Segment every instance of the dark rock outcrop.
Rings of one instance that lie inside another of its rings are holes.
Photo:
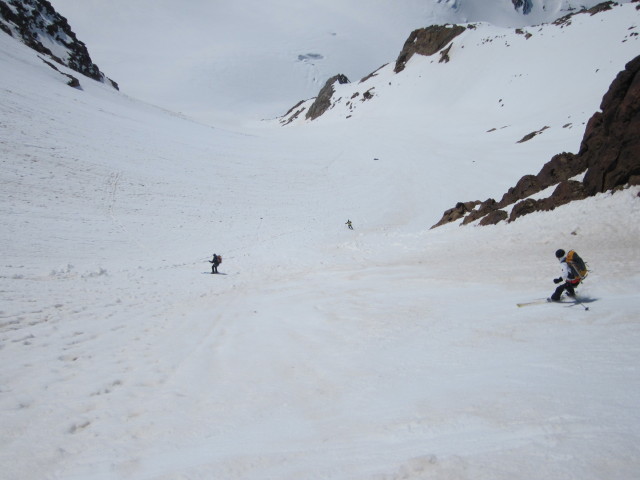
[[[611,190],[618,186],[637,181],[632,179],[640,174],[640,55],[626,65],[625,70],[619,73],[601,103],[601,112],[596,113],[589,121],[581,145],[579,155],[585,159],[588,169],[584,179],[585,189],[589,195]]]
[[[456,206],[444,212],[444,213],[440,221],[435,225],[432,228],[440,226],[460,219],[464,217],[468,213],[472,211],[476,206],[480,204],[479,200],[474,202],[460,202],[456,204]]]
[[[555,208],[573,201],[583,199],[587,197],[584,187],[581,181],[567,180],[559,183],[552,194],[548,198],[537,200],[528,198],[517,203],[513,207],[510,215],[508,221],[511,222],[515,220],[519,217],[537,211],[547,211],[554,210]],[[483,225],[482,221],[478,224]]]
[[[513,207],[509,216],[509,222],[513,221],[519,217],[539,210],[538,201],[529,198],[516,203]]]
[[[536,136],[539,135],[549,128],[550,127],[546,126],[541,129],[530,133],[526,135],[520,140],[516,143],[523,143],[532,139]]]
[[[571,178],[585,171],[587,165],[584,158],[568,152],[564,152],[559,154],[554,155],[550,161],[545,164],[537,175],[541,185],[541,189],[545,188]]]
[[[331,99],[335,90],[334,89],[334,85],[337,81],[340,84],[350,83],[347,77],[342,74],[331,77],[320,91],[315,101],[309,108],[306,114],[306,118],[312,120],[316,119],[331,107]]]
[[[404,70],[407,62],[414,54],[418,54],[428,56],[435,54],[443,48],[457,36],[465,31],[465,27],[458,25],[435,25],[425,28],[418,29],[413,31],[405,42],[403,47],[396,61],[394,71],[398,73]]]
[[[501,208],[505,206],[510,205],[521,199],[525,198],[542,190],[542,185],[538,176],[532,175],[524,175],[515,186],[510,188],[503,196],[498,204],[498,208]]]
[[[541,200],[541,210],[551,210],[557,207],[576,200],[581,200],[587,197],[586,191],[582,182],[573,180],[567,180],[559,183],[550,197],[545,199]]]
[[[440,51],[440,58],[439,63],[448,63],[450,60],[449,53],[454,43],[450,43],[448,46]]]
[[[106,77],[92,61],[85,44],[78,40],[65,18],[58,14],[48,0],[0,0],[0,27],[6,33],[18,38],[25,44],[39,53],[48,57],[54,61],[90,78],[110,85],[117,90],[118,84]],[[45,45],[56,45],[56,54]]]
[[[598,13],[610,10],[614,7],[617,3],[613,1],[607,1],[600,3],[591,8],[587,9],[586,8],[586,13],[588,13],[592,16],[597,14]]]
[[[588,122],[578,154],[562,153],[556,155],[546,163],[537,175],[525,175],[496,203],[492,198],[485,201],[479,209],[464,211],[458,208],[457,215],[451,215],[451,210],[447,210],[440,221],[431,228],[463,218],[462,225],[481,219],[479,225],[492,224],[503,219],[505,215],[496,213],[509,205],[513,205],[508,221],[513,221],[522,216],[537,211],[548,211],[564,204],[625,186],[640,184],[640,55],[627,64],[614,80],[600,105],[601,112],[596,112]],[[528,197],[553,185],[558,185],[549,197],[537,200]],[[576,181],[571,179],[586,171],[583,181]],[[464,204],[459,202],[456,207]]]
[[[605,1],[594,6],[588,9],[584,8],[577,12],[573,12],[569,14],[559,18],[552,23],[559,26],[566,26],[571,24],[571,20],[575,15],[584,14],[589,14],[592,16],[604,11],[611,10],[616,3],[613,1]]]
[[[498,209],[497,203],[494,199],[490,198],[479,204],[481,205],[476,209],[469,213],[470,214],[463,219],[463,224],[469,223],[485,216],[493,212]]]
[[[49,62],[41,57],[39,56],[40,59],[51,68],[67,78],[68,78],[67,85],[68,85],[74,88],[78,88],[81,89],[81,86],[79,81],[78,78],[60,71],[53,63]]]
[[[406,41],[402,50],[397,59],[394,70],[396,74],[401,72],[405,67],[407,61],[415,54],[429,56],[441,51],[439,63],[445,63],[450,61],[451,44],[447,46],[454,38],[466,30],[466,27],[457,25],[437,25],[419,29],[412,32]],[[350,82],[345,75],[340,74],[332,77],[326,82],[310,107],[306,110],[305,117],[308,121],[316,119],[332,107],[334,101],[332,97],[335,91],[334,86],[336,81],[341,84]],[[303,114],[304,108],[296,109],[301,103],[289,110],[286,114],[279,118],[281,125],[288,125]],[[362,93],[362,101],[369,100],[374,97],[371,88]],[[377,70],[361,79],[360,84],[377,74]],[[351,109],[353,104],[348,102],[347,104]],[[467,28],[475,28],[472,24]],[[356,95],[361,95],[357,91]]]
[[[507,212],[503,210],[494,210],[488,214],[480,220],[479,225],[483,226],[490,225],[494,225],[500,222],[500,221],[507,220],[508,216]]]

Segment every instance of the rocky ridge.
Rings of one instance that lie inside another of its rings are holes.
[[[465,31],[466,27],[458,25],[435,25],[430,27],[414,30],[405,42],[401,51],[396,61],[394,72],[399,73],[404,69],[408,60],[415,54],[426,56],[430,56],[440,51],[445,47],[450,44],[453,39]],[[440,62],[444,62],[448,61],[448,47],[445,54],[441,56]]]
[[[524,176],[498,200],[493,199],[459,202],[444,213],[440,221],[430,228],[458,221],[463,225],[475,222],[479,225],[489,225],[504,221],[511,222],[524,215],[537,211],[552,210],[561,205],[600,193],[640,183],[640,75],[640,56],[627,64],[625,69],[616,78],[602,101],[601,112],[595,113],[588,123],[578,154],[565,152],[554,155],[537,174]],[[449,61],[448,54],[454,39],[468,28],[477,28],[474,24],[462,25],[437,25],[416,30],[411,33],[396,60],[394,72],[400,73],[414,54],[430,56],[440,53],[440,63]],[[345,75],[336,75],[327,81],[320,93],[313,101],[301,101],[278,120],[283,125],[289,124],[304,115],[307,120],[314,120],[341,102],[343,98],[334,98],[336,83],[349,83]],[[569,26],[575,15],[585,14],[594,15],[611,9],[616,6],[615,2],[607,1],[589,8],[574,12],[558,19],[553,23],[561,27]],[[351,110],[356,99],[363,101],[373,98],[373,87],[361,93],[355,92],[345,105]],[[544,127],[523,137],[518,143],[527,142],[550,127]],[[536,199],[530,197],[555,186],[548,198]],[[526,2],[513,1],[515,9],[526,8]],[[516,29],[516,33],[531,37],[531,33],[522,29]],[[360,80],[360,85],[376,75],[376,71]],[[640,11],[640,0],[632,0],[639,5],[635,8]]]
[[[556,155],[535,175],[525,175],[497,201],[491,198],[484,201],[460,202],[444,213],[441,220],[431,228],[461,220],[463,225],[479,220],[478,225],[491,225],[505,220],[511,222],[524,215],[537,211],[548,211],[570,202],[632,185],[640,185],[640,55],[626,64],[624,70],[619,73],[604,96],[600,106],[601,111],[594,114],[587,124],[578,154],[564,152]],[[556,186],[550,196],[539,200],[530,197],[554,185]],[[584,173],[582,180],[575,178]],[[506,207],[511,207],[509,214]]]
[[[394,72],[398,73],[402,71],[411,57],[416,54],[426,56],[431,56],[440,52],[439,62],[443,63],[449,61],[448,53],[452,45],[453,39],[462,33],[468,28],[474,28],[473,23],[466,26],[454,25],[435,25],[415,30],[409,36],[396,60]],[[321,89],[317,97],[309,100],[303,100],[299,102],[282,116],[279,120],[280,124],[284,126],[293,122],[304,114],[305,119],[311,121],[316,119],[335,106],[340,99],[334,97],[335,90],[334,85],[339,84],[350,83],[349,79],[343,74],[339,74],[330,78]],[[350,104],[360,97],[360,101],[370,100],[373,96],[372,89],[367,89],[362,94],[357,93],[347,102]],[[361,84],[376,75],[377,70],[359,80]]]
[[[434,25],[414,30],[407,39],[395,62],[394,73],[401,73],[405,68],[407,63],[413,55],[431,56],[440,53],[439,63],[449,62],[449,52],[453,44],[453,40],[467,29],[473,29],[477,28],[476,24],[470,23],[465,25]],[[337,74],[329,79],[322,88],[317,97],[306,100],[301,100],[278,119],[281,125],[285,126],[304,116],[306,120],[313,121],[335,106],[342,99],[334,97],[336,83],[350,83],[349,79],[343,74]],[[563,27],[571,25],[571,21],[575,16],[584,14],[593,15],[610,10],[618,4],[614,1],[608,0],[589,8],[583,7],[555,20],[553,24]],[[531,0],[511,0],[515,10],[525,15],[529,14],[533,6]],[[364,92],[359,100],[364,101],[373,98],[372,88]],[[525,29],[517,28],[515,32],[529,38],[534,34]],[[370,78],[375,76],[377,71],[384,66],[362,78],[358,83],[363,84]],[[526,141],[543,132],[544,128],[539,131],[531,133],[529,137],[522,138],[521,142]],[[353,102],[361,94],[357,93],[350,100],[347,105]],[[631,3],[638,3],[640,0],[631,0]]]
[[[0,28],[3,32],[20,40],[25,44],[47,58],[41,58],[45,63],[53,68],[63,75],[70,78],[68,85],[79,88],[80,83],[77,78],[59,71],[51,61],[58,63],[94,80],[104,83],[118,89],[117,83],[107,77],[91,59],[86,45],[78,39],[65,18],[59,14],[47,0],[0,0]]]

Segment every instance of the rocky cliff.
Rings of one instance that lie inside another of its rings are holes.
[[[328,80],[320,91],[313,104],[309,108],[306,114],[306,118],[312,120],[318,117],[331,107],[331,99],[335,90],[333,87],[335,83],[342,84],[349,83],[348,78],[342,74],[338,74]]]
[[[537,211],[552,210],[561,205],[629,185],[640,185],[640,55],[628,63],[616,77],[602,100],[599,111],[589,119],[578,154],[564,153],[555,155],[536,175],[525,175],[497,201],[493,199],[482,201],[460,202],[444,213],[442,219],[431,228],[462,219],[462,225],[479,220],[480,225],[494,224],[504,220],[511,222],[524,215]],[[549,197],[535,200],[529,196],[555,185],[555,189]],[[571,179],[584,173],[582,181]]]
[[[65,18],[56,12],[52,5],[47,0],[0,0],[0,30],[7,34],[19,39],[28,46],[49,59],[90,78],[107,84],[118,90],[118,84],[106,77],[92,61],[85,44],[78,39]],[[73,77],[69,84],[73,86],[79,86],[78,80]],[[58,70],[52,63],[45,60],[47,64]]]
[[[465,27],[458,25],[435,25],[430,27],[414,30],[405,42],[401,51],[396,61],[394,71],[398,73],[404,70],[407,61],[415,54],[430,56],[440,51],[456,37],[465,31]],[[440,61],[447,61],[446,57],[442,56]]]
[[[466,27],[455,25],[436,25],[414,30],[407,39],[396,61],[394,69],[395,73],[401,72],[413,55],[431,56],[439,52],[440,54],[439,62],[449,62],[449,52],[453,39],[469,28],[475,28],[472,24]],[[300,101],[279,119],[281,125],[288,125],[304,115],[305,120],[315,120],[333,107],[337,100],[334,96],[335,91],[334,86],[338,84],[350,83],[349,79],[342,73],[329,78],[316,97],[312,99]],[[355,101],[355,97],[359,97],[360,101],[367,101],[374,97],[371,89],[357,94],[349,100],[349,104]],[[376,70],[359,81],[362,83],[376,75]]]

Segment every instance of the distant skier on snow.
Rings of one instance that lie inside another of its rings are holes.
[[[555,284],[560,284],[548,300],[553,301],[559,301],[563,292],[566,292],[569,297],[575,298],[576,294],[575,288],[579,285],[582,280],[587,274],[587,270],[586,266],[580,257],[572,249],[567,255],[563,249],[558,249],[555,254],[561,264],[562,272],[561,276],[553,280]]]
[[[222,261],[222,256],[214,253],[213,256],[212,260],[208,260],[210,261],[208,262],[212,264],[212,269],[211,273],[214,274],[218,273],[217,269],[219,265]]]
[[[347,225],[349,229],[353,230],[353,228],[351,220],[348,219],[346,223],[346,225]]]

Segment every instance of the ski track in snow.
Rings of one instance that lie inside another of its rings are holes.
[[[468,164],[449,165],[425,147],[433,138],[411,140],[405,130],[362,120],[345,133],[344,124],[332,120],[306,128],[279,129],[269,125],[238,133],[204,126],[138,102],[85,79],[82,92],[70,88],[22,46],[1,35],[0,129],[2,245],[0,327],[0,463],[6,479],[371,479],[633,479],[640,467],[638,397],[640,253],[639,186],[486,228],[452,225],[429,231],[446,205],[490,184],[481,172],[476,179],[461,175]],[[559,247],[577,249],[593,270],[579,293],[592,300],[589,311],[555,303],[520,309],[515,304],[550,295],[559,269],[552,252]],[[434,145],[452,159],[474,149],[476,136],[453,135],[448,129]],[[515,183],[523,167],[498,154],[491,185]],[[546,146],[523,145],[524,163],[546,162]],[[212,252],[223,254],[222,275],[209,275]],[[575,133],[559,131],[548,142],[575,144]],[[492,151],[514,147],[514,139],[493,136]],[[442,184],[433,170],[457,181]],[[355,223],[353,232],[343,224],[348,217]],[[473,125],[462,124],[458,131],[471,132]]]

